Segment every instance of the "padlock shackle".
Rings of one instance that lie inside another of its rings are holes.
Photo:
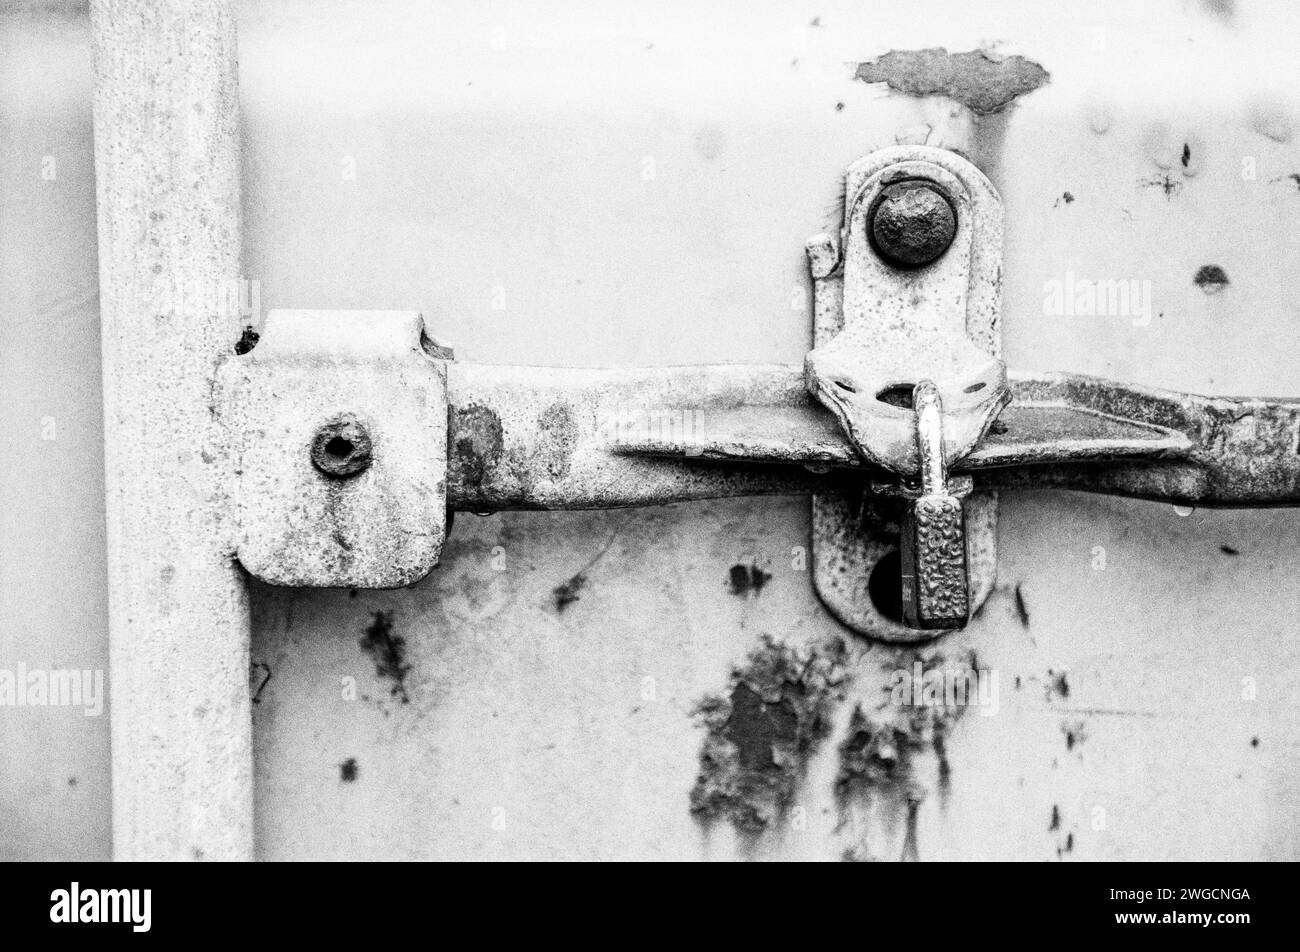
[[[942,401],[937,387],[933,381],[927,379],[918,382],[913,389],[913,406],[916,423],[916,440],[921,481],[922,494],[945,493],[947,483],[943,452],[943,428]]]

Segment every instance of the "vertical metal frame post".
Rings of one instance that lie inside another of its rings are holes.
[[[238,337],[238,321],[223,304],[240,273],[241,240],[239,112],[235,23],[230,0],[93,0],[91,13],[95,63],[94,111],[104,392],[114,853],[117,860],[246,860],[253,852],[252,744],[248,683],[249,617],[244,575],[232,557],[227,457],[214,419],[213,390],[216,365]]]

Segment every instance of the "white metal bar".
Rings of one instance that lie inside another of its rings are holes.
[[[243,576],[232,560],[225,519],[228,470],[210,408],[215,365],[239,335],[235,314],[223,313],[223,293],[240,275],[239,120],[235,24],[228,0],[96,0],[92,5],[96,81],[94,109],[102,328],[109,578],[114,850],[117,859],[247,859],[252,857],[252,773],[248,665],[249,617]]]

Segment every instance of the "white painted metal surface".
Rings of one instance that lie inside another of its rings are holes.
[[[857,156],[898,139],[966,140],[1006,202],[1004,353],[1011,368],[1073,370],[1204,394],[1300,394],[1296,230],[1297,9],[1174,1],[1158,4],[823,3],[782,6],[603,3],[536,12],[522,5],[251,3],[240,6],[246,277],[259,282],[260,307],[412,308],[467,361],[559,365],[799,361],[811,342],[802,241],[834,220],[841,170]],[[999,673],[998,714],[970,711],[948,728],[946,784],[931,747],[915,756],[915,783],[843,802],[834,793],[854,701],[877,704],[898,658],[847,637],[816,600],[798,550],[808,544],[807,500],[745,500],[606,514],[533,514],[457,519],[438,570],[413,589],[375,594],[254,589],[252,649],[258,857],[864,857],[1073,859],[1296,858],[1300,834],[1300,721],[1289,693],[1300,585],[1300,522],[1293,511],[1180,513],[1166,506],[1053,493],[1003,496],[997,590],[979,620],[941,650]],[[0,378],[6,424],[37,453],[39,407],[94,389],[94,357],[37,317],[66,312],[85,331],[89,313],[52,293],[64,274],[86,276],[89,85],[53,102],[47,127],[29,102],[60,83],[34,66],[4,91],[3,279],[26,306],[2,302],[5,339],[44,373]],[[691,711],[720,692],[766,633],[801,647],[846,636],[849,677],[786,820],[748,845],[723,821],[706,831],[689,810],[704,733]],[[21,720],[0,710],[0,848],[15,856],[107,854],[106,736],[79,713]],[[106,634],[94,582],[69,596],[80,608],[14,598],[66,589],[67,563],[95,567],[94,544],[44,532],[41,515],[6,505],[2,563],[7,658],[102,659]],[[852,80],[854,65],[892,49],[988,46],[1042,63],[1052,79],[1003,114],[974,122],[951,103],[919,100]],[[63,512],[94,499],[95,443],[74,431],[36,481],[8,474],[4,489]],[[3,70],[89,56],[86,26],[67,10],[61,17],[6,16]],[[1149,280],[1149,314],[1051,314],[1048,289],[1081,278]],[[404,700],[362,647],[380,611],[405,646]],[[19,207],[65,270],[41,271],[37,247],[12,229]],[[38,193],[41,149],[71,156],[56,189]],[[772,576],[760,590],[731,594],[731,568],[756,563]],[[1192,280],[1203,265],[1221,266],[1231,283],[1210,294]],[[581,571],[585,581],[561,610],[554,591]]]

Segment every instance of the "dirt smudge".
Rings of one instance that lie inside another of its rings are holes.
[[[393,624],[389,614],[382,611],[372,613],[372,621],[359,643],[363,650],[373,658],[377,675],[392,682],[390,693],[404,704],[410,701],[405,681],[411,667],[405,660],[405,639],[393,634]]]

